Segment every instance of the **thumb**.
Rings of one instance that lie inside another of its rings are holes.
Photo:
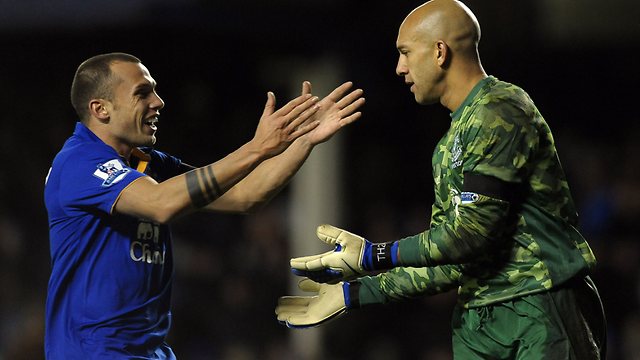
[[[311,280],[307,278],[305,278],[300,281],[299,280],[298,286],[302,291],[309,292],[319,292],[321,285],[318,283]]]
[[[311,94],[311,83],[308,81],[304,81],[302,84],[302,88],[301,95]]]
[[[328,224],[324,224],[317,227],[316,233],[318,238],[322,241],[330,245],[335,246],[340,235],[344,230],[341,229]]]
[[[267,99],[263,113],[263,116],[267,116],[272,114],[274,112],[276,101],[275,96],[273,92],[269,91],[267,94]]]

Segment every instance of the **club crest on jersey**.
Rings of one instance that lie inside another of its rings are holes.
[[[462,148],[460,139],[459,134],[456,134],[454,138],[453,147],[452,145],[451,154],[451,161],[452,159],[451,168],[453,169],[460,166],[462,163],[462,159],[460,158],[462,154]]]
[[[103,164],[98,165],[96,170],[93,175],[103,180],[102,187],[108,187],[122,180],[126,175],[129,171],[129,169],[124,167],[121,162],[117,159],[113,159]]]

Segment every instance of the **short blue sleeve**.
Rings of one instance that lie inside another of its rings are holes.
[[[66,164],[60,167],[62,171],[58,176],[59,198],[63,211],[69,215],[77,211],[97,211],[110,214],[116,201],[123,189],[135,180],[145,175],[128,166],[125,161],[114,152],[106,151],[104,147],[97,146],[90,149],[84,149],[84,154],[77,156],[72,155],[65,159]]]

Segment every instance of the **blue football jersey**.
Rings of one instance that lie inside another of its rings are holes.
[[[139,177],[152,175],[158,182],[180,173],[181,162],[177,158],[152,150],[147,155],[135,149],[141,159],[131,159],[140,164],[130,164],[82,124],[77,123],[74,133],[66,142],[55,158],[46,180],[44,195],[49,221],[50,237],[51,273],[46,306],[45,353],[47,359],[175,359],[173,353],[164,341],[171,324],[170,302],[173,267],[170,235],[168,226],[129,216],[114,213],[113,208],[123,189]]]

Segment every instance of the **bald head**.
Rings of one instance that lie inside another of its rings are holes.
[[[400,27],[396,44],[399,54],[396,72],[408,84],[418,103],[426,105],[439,102],[451,110],[455,110],[477,82],[486,76],[479,59],[478,44],[480,37],[480,27],[474,14],[461,2],[454,0],[432,0],[416,8],[405,18]]]
[[[459,1],[453,0],[432,0],[420,6],[412,11],[405,19],[400,27],[400,33],[405,33],[415,40],[430,43],[440,40],[444,42],[450,48],[454,55],[460,55],[466,57],[477,57],[477,46],[480,39],[480,26],[475,16],[468,7]]]

